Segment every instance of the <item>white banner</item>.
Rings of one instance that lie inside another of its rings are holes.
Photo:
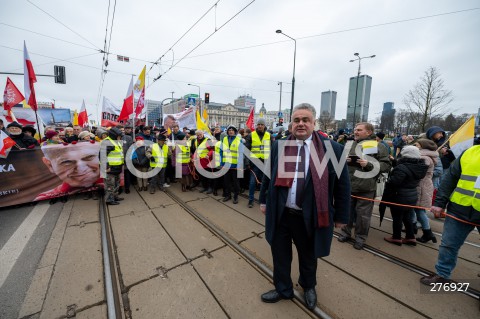
[[[190,129],[196,128],[195,110],[194,106],[179,113],[171,114],[164,114],[163,117],[163,126],[166,128],[171,128],[174,123],[176,122],[179,126],[181,128],[186,127]]]
[[[105,127],[114,126],[119,125],[118,118],[120,114],[121,108],[113,103],[108,98],[104,97],[103,100],[102,111],[101,126]]]

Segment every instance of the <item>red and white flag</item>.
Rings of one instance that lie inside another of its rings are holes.
[[[50,104],[52,105],[52,109],[55,109],[55,107],[54,103]]]
[[[254,109],[255,108],[251,107],[250,114],[246,122],[246,125],[252,132],[255,131],[254,120]]]
[[[12,147],[17,143],[0,129],[0,158],[6,158],[8,155],[8,153]]]
[[[83,103],[79,114],[78,115],[78,125],[82,127],[88,126],[88,116],[84,100],[83,99]]]
[[[118,121],[128,121],[133,113],[134,98],[133,85],[133,78],[132,76],[131,80],[127,93],[126,98],[124,99],[122,108],[120,114],[118,118]]]
[[[4,110],[8,111],[9,110],[14,106],[19,103],[25,99],[24,97],[15,85],[10,79],[11,78],[7,77],[6,87],[5,88],[3,97],[4,99]]]
[[[37,111],[37,104],[36,100],[34,87],[34,83],[37,82],[33,66],[31,61],[27,50],[25,40],[24,43],[24,85],[25,99],[28,105],[35,111]]]

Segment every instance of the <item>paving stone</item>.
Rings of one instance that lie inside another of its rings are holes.
[[[46,319],[57,318],[66,315],[68,306],[75,304],[79,309],[105,300],[104,293],[104,287],[100,232],[100,224],[87,224],[83,227],[67,227],[64,239],[62,243],[52,279],[51,280],[41,316]]]
[[[224,243],[181,207],[177,204],[162,208],[153,209],[153,213],[154,213],[182,251],[188,258],[192,258],[202,254],[202,249],[206,249],[207,251],[211,251],[224,245]]]
[[[173,199],[164,192],[158,190],[158,187],[155,193],[156,194],[151,194],[148,192],[141,191],[140,195],[147,203],[149,208],[155,208],[163,206],[167,206],[176,203]]]
[[[109,214],[111,218],[129,214],[133,212],[149,211],[149,208],[143,199],[136,190],[131,187],[131,192],[128,194],[122,193],[120,196],[126,200],[121,201],[119,205],[112,206],[108,206]]]
[[[174,269],[167,273],[167,278],[156,277],[131,288],[128,294],[132,314],[132,318],[228,318],[199,277],[190,264],[185,265]]]
[[[264,231],[264,227],[253,221],[244,219],[245,217],[230,209],[221,203],[209,197],[205,199],[189,202],[188,205],[197,211],[222,229],[228,234],[233,237],[236,241],[240,241],[252,236],[252,232],[259,233]]]
[[[85,224],[86,223],[99,222],[99,214],[98,210],[99,206],[99,201],[90,199],[88,200],[83,200],[83,193],[75,198],[72,209],[70,218],[68,222],[68,226]]]
[[[19,313],[19,319],[33,314],[38,313],[42,310],[42,307],[48,287],[49,282],[53,271],[53,265],[37,269],[35,273],[29,288],[22,304],[21,309]]]
[[[169,269],[186,261],[178,249],[150,211],[145,211],[137,213],[126,215],[111,219],[111,223],[112,227],[124,284],[128,286],[157,274],[157,267],[163,267]]]
[[[106,304],[102,304],[102,305],[95,306],[76,313],[75,319],[99,319],[108,318],[107,312],[107,308]],[[121,316],[117,316],[118,319]]]

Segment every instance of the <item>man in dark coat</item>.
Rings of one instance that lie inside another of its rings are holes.
[[[292,239],[298,251],[300,273],[299,284],[303,287],[306,305],[310,309],[316,308],[316,278],[317,258],[329,255],[334,226],[341,227],[348,223],[350,200],[350,183],[348,171],[345,165],[339,169],[340,177],[336,174],[333,163],[329,161],[325,170],[321,170],[321,162],[330,158],[324,154],[328,150],[338,163],[342,157],[343,146],[325,138],[314,132],[315,110],[311,104],[303,103],[293,109],[292,124],[292,136],[287,140],[278,141],[273,145],[270,164],[271,170],[271,178],[264,176],[260,195],[261,211],[266,214],[266,238],[271,247],[273,259],[275,289],[262,295],[262,301],[272,303],[284,299],[292,299],[294,294],[291,277],[292,247]],[[296,161],[288,163],[282,161],[287,158],[281,154],[297,156]],[[284,178],[286,171],[294,173],[294,178]],[[287,142],[294,146],[286,146]],[[332,146],[327,148],[327,143]],[[305,172],[304,175],[297,172]]]
[[[22,125],[15,121],[7,125],[7,130],[9,134],[9,136],[13,139],[16,144],[14,148],[11,149],[13,150],[30,149],[36,147],[34,146],[39,146],[39,144],[37,140],[31,136],[27,135],[26,134],[22,132]]]

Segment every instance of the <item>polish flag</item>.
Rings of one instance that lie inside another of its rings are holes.
[[[255,131],[254,120],[254,108],[252,107],[250,111],[250,114],[246,122],[246,125],[252,132]]]
[[[124,100],[122,108],[120,114],[118,118],[118,121],[128,121],[130,117],[133,113],[134,98],[133,85],[133,78],[131,78],[131,80],[127,93],[126,97]]]
[[[25,99],[24,97],[8,76],[7,80],[3,98],[4,98],[4,110],[9,111],[11,108]]]
[[[79,114],[78,115],[78,125],[82,127],[84,127],[88,125],[88,116],[84,100],[83,101],[82,107]]]
[[[52,105],[52,109],[55,109],[55,107],[54,103],[50,104]]]
[[[0,129],[0,158],[6,158],[8,155],[9,150],[17,143]]]
[[[36,100],[34,87],[34,83],[37,82],[32,63],[27,50],[25,40],[24,42],[24,86],[25,98],[28,105],[35,111],[37,111],[37,104]]]

